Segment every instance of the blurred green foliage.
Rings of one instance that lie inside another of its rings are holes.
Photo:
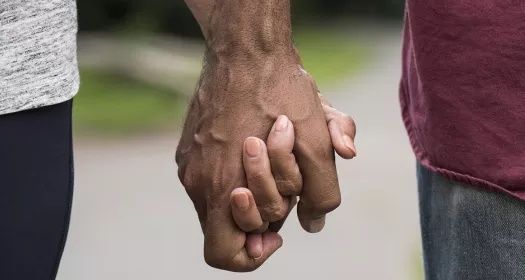
[[[305,68],[315,79],[317,84],[323,89],[334,86],[343,81],[343,79],[351,76],[353,72],[358,70],[367,59],[368,55],[367,48],[352,36],[347,34],[341,34],[329,28],[317,27],[308,27],[304,26],[297,31],[294,36],[295,43],[300,53]]]
[[[294,21],[300,24],[294,25],[294,37],[306,68],[315,78],[320,87],[325,89],[342,80],[358,69],[367,56],[366,48],[347,34],[341,34],[331,28],[324,28],[333,19],[356,16],[363,17],[401,17],[403,6],[403,0],[383,0],[353,1],[333,0],[329,1],[313,0],[292,0],[292,12]],[[82,130],[121,133],[157,129],[177,119],[181,119],[185,111],[186,100],[178,94],[115,75],[111,73],[82,69],[82,86],[79,94],[75,99],[75,125]],[[142,1],[120,0],[78,0],[80,31],[102,31],[139,38],[142,33],[158,32],[185,37],[200,37],[200,31],[183,0],[173,1],[156,0]]]
[[[195,37],[200,36],[200,31],[183,0],[174,1],[156,0],[143,1],[121,0],[77,0],[79,8],[79,20],[81,30],[89,31],[106,30],[139,30],[160,32]],[[340,18],[368,17],[383,18],[401,18],[403,14],[404,0],[375,0],[359,1],[337,0],[324,1],[320,0],[292,0],[292,10],[293,20],[297,22],[325,21]]]
[[[75,127],[84,131],[96,131],[114,134],[130,133],[148,130],[156,130],[171,123],[175,120],[181,120],[187,103],[185,98],[168,90],[161,89],[154,87],[110,73],[94,70],[81,69],[81,88],[74,102],[74,117]]]
[[[181,120],[188,100],[175,92],[159,88],[126,78],[113,73],[90,69],[81,69],[81,89],[74,102],[75,109],[74,113],[75,127],[82,131],[97,132],[116,134],[139,132],[146,130],[156,130],[161,129],[168,124],[172,124],[174,120]],[[366,48],[351,37],[345,36],[326,28],[314,27],[312,28],[298,29],[295,39],[306,68],[315,78],[318,85],[323,89],[333,86],[356,71],[365,62],[367,55]]]

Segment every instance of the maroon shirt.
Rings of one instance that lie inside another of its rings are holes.
[[[504,192],[525,199],[525,0],[407,0],[404,35],[403,66],[400,94],[403,118],[415,152],[422,165],[451,179],[471,185]]]

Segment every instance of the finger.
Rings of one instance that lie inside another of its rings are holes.
[[[356,150],[354,142],[355,137],[356,133],[356,127],[355,123],[352,118],[347,115],[342,113],[331,107],[327,105],[323,105],[323,108],[330,133],[331,138],[333,146],[336,151],[341,157],[346,159],[350,159],[356,156]]]
[[[251,233],[247,235],[246,245],[246,249],[248,253],[248,255],[255,259],[259,259],[263,254],[263,252],[264,248],[263,243],[262,233]]]
[[[297,203],[297,196],[290,196],[286,198],[289,200],[288,212],[285,218],[282,219],[276,222],[270,223],[268,229],[270,231],[275,232],[279,232],[283,226],[289,215]]]
[[[268,222],[263,222],[252,194],[250,190],[245,188],[238,188],[233,191],[231,195],[231,199],[232,211],[233,217],[238,227],[245,232],[251,232],[255,231],[260,232],[264,232],[268,227]]]
[[[263,221],[274,222],[284,218],[286,216],[288,208],[287,201],[278,192],[275,181],[272,174],[266,146],[262,140],[254,137],[250,137],[245,140],[243,160],[245,172],[246,172],[247,184],[253,195]]]
[[[281,247],[282,243],[281,237],[275,233],[266,233],[262,235],[263,250],[263,254],[257,259],[253,257],[253,251],[249,254],[247,248],[253,246],[251,239],[247,238],[246,233],[240,230],[235,224],[229,208],[227,209],[210,209],[208,216],[205,234],[204,253],[205,262],[212,267],[235,272],[247,272],[255,270],[263,264],[275,251]]]
[[[293,150],[295,138],[293,125],[289,119],[285,116],[280,116],[275,123],[267,140],[268,149],[268,153],[270,160],[272,172],[274,176],[278,190],[281,195],[287,196],[286,198],[289,203],[287,215],[282,219],[276,222],[270,223],[269,228],[272,231],[277,232],[281,229],[289,214],[297,203],[297,196],[300,195],[302,188],[302,177],[294,156],[292,152]]]
[[[277,250],[282,244],[282,238],[277,233],[273,232],[268,232],[260,234],[248,234],[246,242],[246,248],[248,255],[256,260],[260,259],[262,256],[267,255]]]
[[[325,214],[334,210],[341,204],[341,198],[335,163],[335,159],[334,152],[328,128],[324,119],[324,113],[321,108],[321,103],[319,111],[308,119],[294,123],[296,130],[296,143],[294,149],[294,153],[303,178],[303,188],[298,206],[298,215],[300,223],[305,230],[312,233],[321,231],[324,227],[325,223]]]
[[[302,188],[302,177],[293,152],[295,137],[293,124],[291,122],[286,116],[279,116],[270,133],[267,140],[268,155],[270,160],[271,170],[275,180],[277,188],[280,194],[284,196],[296,196],[300,195]]]
[[[318,91],[318,96],[320,100],[322,105],[327,105],[325,106],[333,107],[329,101],[319,92]]]

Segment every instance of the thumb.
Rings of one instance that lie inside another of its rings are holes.
[[[281,247],[282,241],[279,235],[275,235],[275,233],[269,232],[262,235],[262,252],[257,259],[249,254],[247,248],[253,249],[254,246],[258,246],[257,237],[250,237],[244,232],[237,227],[231,213],[231,207],[228,202],[228,207],[223,211],[209,211],[205,229],[204,257],[207,264],[215,268],[236,272],[248,272],[253,271],[261,266],[275,251]]]
[[[255,259],[259,259],[265,255],[271,255],[282,246],[283,241],[280,235],[275,232],[266,232],[262,234],[248,234],[246,242],[246,249],[249,255]]]

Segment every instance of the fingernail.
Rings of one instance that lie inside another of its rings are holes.
[[[283,132],[287,130],[289,120],[288,119],[286,116],[280,116],[277,121],[276,124],[276,128],[275,126],[276,131]]]
[[[355,146],[354,146],[353,142],[349,136],[345,135],[344,134],[343,139],[345,146],[354,152],[354,156],[356,156],[357,155]]]
[[[321,218],[321,219],[309,221],[308,226],[309,230],[307,230],[311,233],[317,233],[321,231],[324,228],[325,224],[325,218]]]
[[[246,141],[246,150],[247,154],[250,158],[254,159],[259,157],[261,153],[261,144],[259,139],[255,138],[251,137],[253,138],[248,138]]]
[[[249,206],[249,202],[248,195],[244,192],[240,192],[236,194],[235,194],[233,198],[234,202],[238,209],[244,212],[248,210]]]
[[[254,257],[255,261],[256,260],[260,259],[263,255],[263,251],[261,249],[260,255],[258,257]]]

